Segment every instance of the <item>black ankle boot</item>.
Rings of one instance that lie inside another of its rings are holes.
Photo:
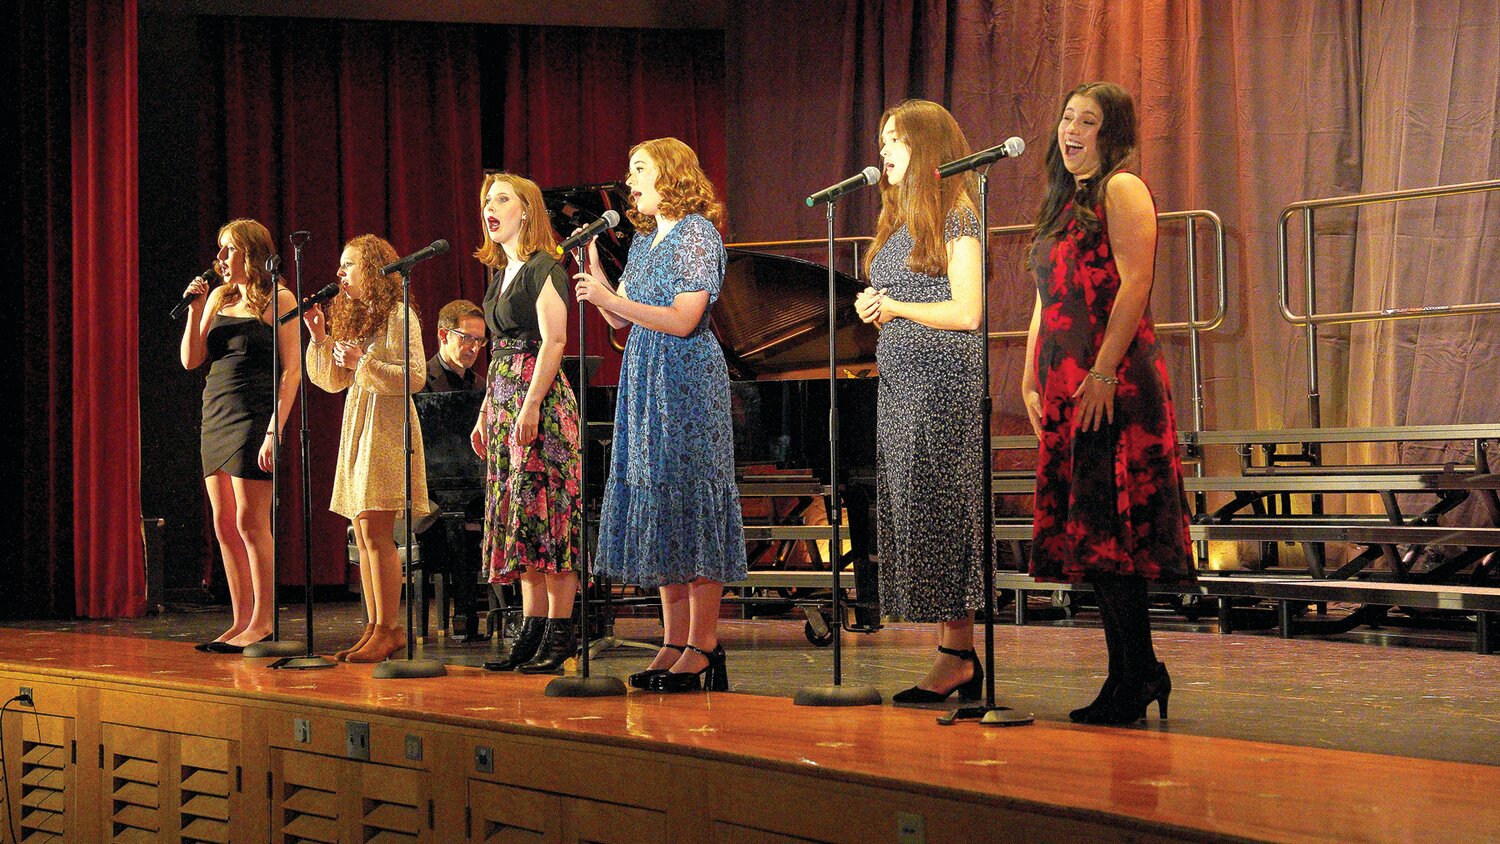
[[[1153,669],[1144,677],[1122,679],[1109,700],[1097,707],[1084,719],[1083,723],[1105,725],[1122,725],[1131,724],[1144,719],[1150,703],[1154,701],[1158,704],[1158,715],[1161,720],[1167,720],[1168,700],[1171,690],[1171,679],[1164,663],[1156,662]]]
[[[963,701],[974,701],[980,699],[985,677],[984,670],[973,649],[961,650],[938,646],[939,653],[966,659],[972,669],[972,675],[970,679],[943,692],[924,689],[916,685],[892,696],[893,703],[903,704],[916,703],[937,703],[946,701],[956,690]]]
[[[497,671],[506,671],[513,670],[531,660],[536,654],[541,643],[547,618],[526,616],[522,621],[521,627],[506,656],[499,660],[486,662],[483,666],[484,670]]]
[[[518,672],[526,674],[560,673],[566,660],[575,655],[577,648],[576,625],[572,618],[547,618],[540,648],[533,659],[519,667]]]

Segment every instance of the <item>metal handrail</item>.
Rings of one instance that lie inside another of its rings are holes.
[[[1295,326],[1360,323],[1404,319],[1500,313],[1500,302],[1394,308],[1371,311],[1353,311],[1316,314],[1312,287],[1314,283],[1314,253],[1312,241],[1314,230],[1314,211],[1318,209],[1351,207],[1500,190],[1500,179],[1459,184],[1299,201],[1287,205],[1280,214],[1278,233],[1279,265],[1279,307],[1283,319]],[[1294,314],[1289,307],[1290,287],[1288,265],[1288,221],[1299,212],[1303,218],[1305,247],[1304,262],[1304,278],[1309,286],[1307,314]]]
[[[1314,212],[1321,208],[1350,207],[1500,190],[1500,179],[1460,184],[1299,201],[1286,206],[1281,213],[1278,224],[1278,305],[1282,318],[1294,326],[1302,327],[1306,336],[1309,425],[1321,428],[1321,402],[1317,326],[1329,324],[1346,324],[1419,318],[1500,313],[1500,302],[1384,309],[1379,311],[1355,311],[1318,314],[1316,302],[1315,263],[1316,253]],[[1303,247],[1306,314],[1293,314],[1289,307],[1290,289],[1288,266],[1288,220],[1299,212],[1303,219]]]
[[[1227,314],[1226,239],[1224,226],[1220,217],[1208,208],[1158,213],[1158,221],[1186,220],[1190,244],[1196,243],[1196,220],[1204,219],[1213,227],[1216,279],[1216,305],[1214,315],[1207,320],[1199,321],[1196,314],[1198,281],[1195,249],[1190,245],[1187,252],[1190,312],[1190,320],[1183,322],[1160,323],[1155,326],[1157,334],[1175,334],[1211,331],[1221,326]],[[1034,229],[1029,223],[991,228],[991,234],[1029,234]],[[1017,330],[990,332],[989,339],[1025,339],[1028,330]]]

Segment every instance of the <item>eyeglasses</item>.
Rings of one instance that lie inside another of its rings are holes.
[[[482,347],[485,341],[485,337],[478,337],[470,335],[455,328],[448,329],[449,335],[458,336],[460,345],[469,348],[478,348]]]

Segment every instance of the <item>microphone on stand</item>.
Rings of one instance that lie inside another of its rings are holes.
[[[941,179],[972,170],[1000,159],[1017,157],[1024,153],[1026,147],[1023,138],[1012,136],[1000,144],[941,165],[936,170],[937,177]]]
[[[278,319],[278,324],[285,324],[298,317],[308,309],[331,299],[338,294],[341,288],[339,283],[330,283],[304,299],[295,309],[284,314]]]
[[[194,300],[198,299],[197,295],[190,294],[184,295],[181,301],[170,311],[169,320],[176,320],[186,313]],[[214,268],[208,268],[189,282],[203,279],[210,287],[220,279]]]
[[[393,273],[405,273],[415,264],[448,252],[450,248],[448,241],[440,239],[421,249],[390,264],[380,268],[380,274],[389,275]]]
[[[880,180],[880,171],[873,166],[867,166],[858,174],[811,195],[806,198],[806,204],[810,207],[835,200],[847,193],[875,184]]]
[[[585,226],[563,240],[556,249],[556,253],[559,257],[564,253],[587,242],[607,230],[612,229],[620,223],[619,213],[611,208],[604,211],[600,218]]]

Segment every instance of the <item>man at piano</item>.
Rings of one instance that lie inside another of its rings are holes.
[[[438,352],[427,363],[427,376],[423,392],[444,392],[456,390],[473,390],[481,387],[472,368],[486,339],[486,326],[482,310],[471,301],[460,299],[448,303],[439,311],[437,332]]]

